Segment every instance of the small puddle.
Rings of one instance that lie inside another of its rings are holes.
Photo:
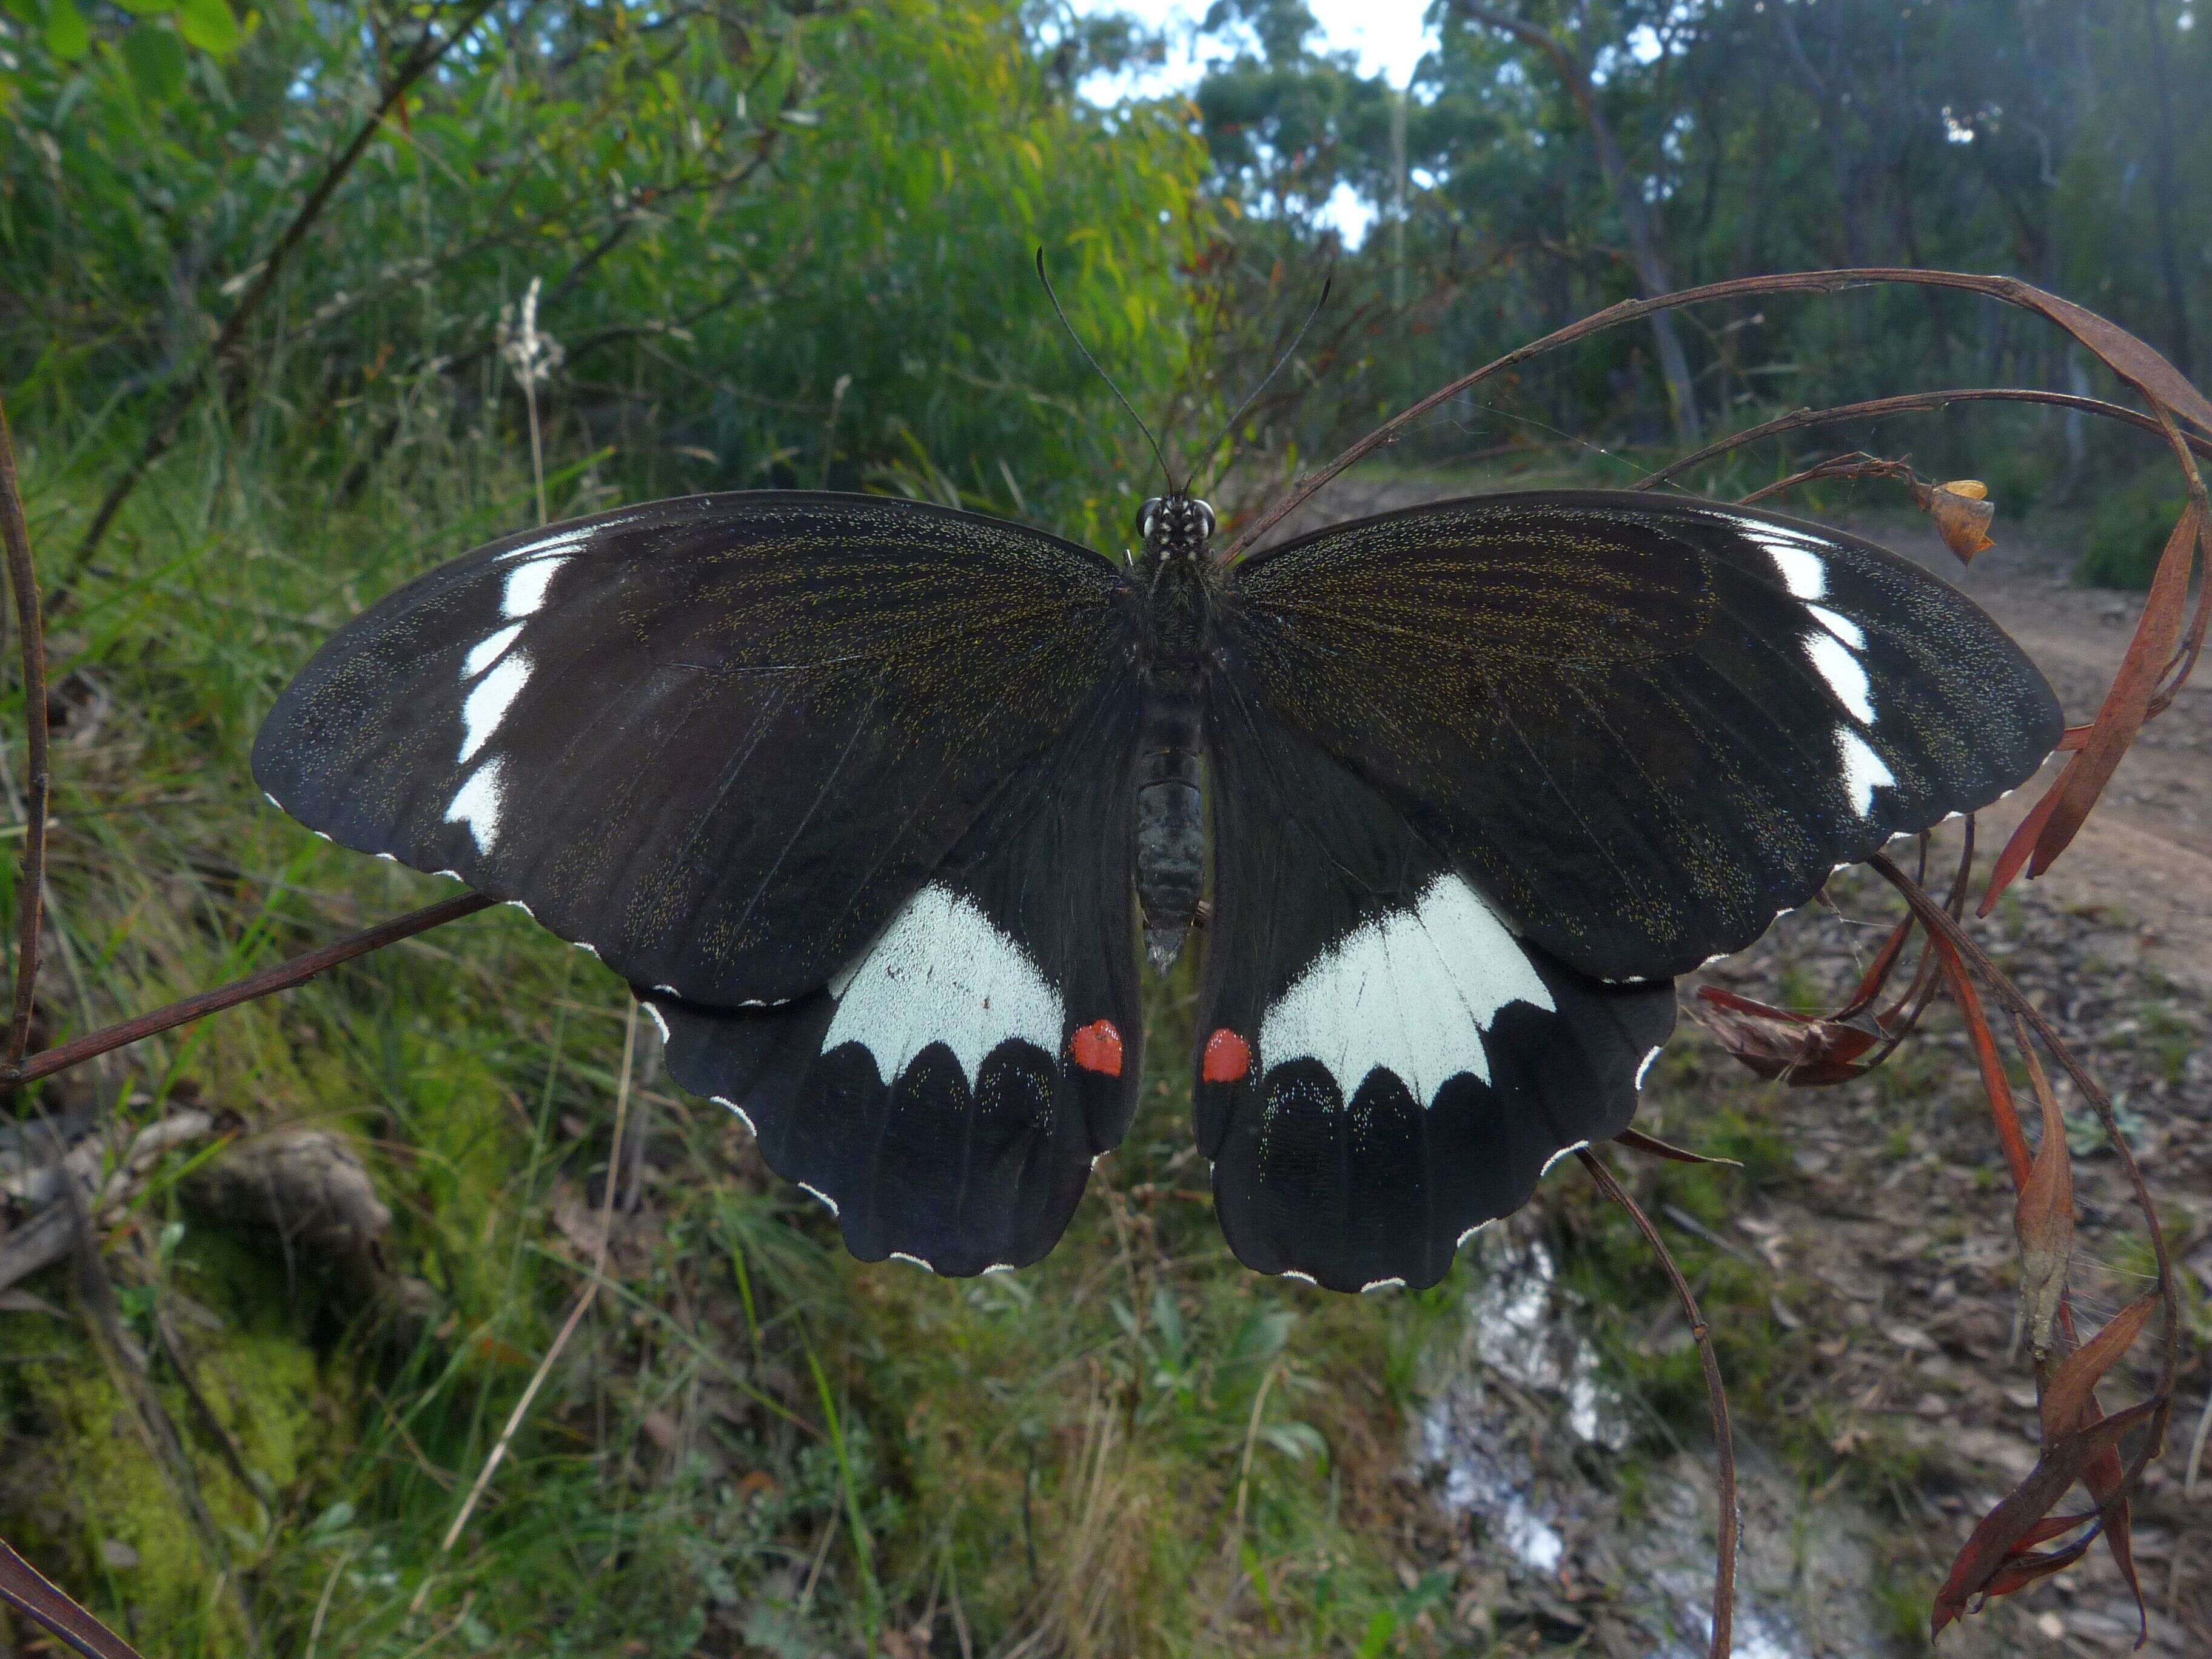
[[[1468,1298],[1465,1337],[1414,1425],[1416,1472],[1457,1525],[1469,1563],[1504,1576],[1495,1616],[1575,1626],[1609,1625],[1618,1638],[1604,1649],[1651,1659],[1704,1659],[1711,1630],[1712,1496],[1703,1449],[1677,1454],[1650,1474],[1642,1516],[1626,1522],[1603,1468],[1631,1445],[1636,1417],[1588,1337],[1589,1314],[1559,1283],[1555,1259],[1531,1226],[1509,1223],[1485,1230],[1477,1245],[1484,1277]],[[1809,1513],[1790,1481],[1747,1449],[1740,1447],[1745,1532],[1735,1620],[1735,1659],[1852,1659],[1887,1650],[1869,1586],[1875,1581],[1870,1520],[1832,1501]]]

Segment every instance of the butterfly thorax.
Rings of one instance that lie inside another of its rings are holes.
[[[1145,712],[1139,763],[1136,822],[1137,887],[1145,917],[1147,955],[1162,971],[1174,962],[1196,910],[1204,884],[1205,849],[1200,753],[1205,694],[1203,663],[1214,584],[1209,544],[1215,520],[1210,506],[1178,493],[1147,501],[1139,522],[1146,545],[1136,572],[1148,599],[1147,648],[1143,672]]]

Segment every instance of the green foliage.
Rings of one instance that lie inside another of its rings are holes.
[[[2148,590],[2166,544],[2188,502],[2179,477],[2169,472],[2154,471],[2104,496],[2093,509],[2087,522],[2084,550],[2075,565],[2075,579],[2084,586]]]

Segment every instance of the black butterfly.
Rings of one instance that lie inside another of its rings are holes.
[[[1563,1152],[1620,1132],[1675,1014],[1671,977],[1749,943],[1844,863],[2018,786],[2056,744],[2061,716],[2045,679],[1984,613],[1937,579],[1868,543],[1766,512],[1610,491],[1514,494],[1449,501],[1332,528],[1221,568],[1209,555],[1212,509],[1183,493],[1148,501],[1128,567],[1034,529],[924,504],[841,494],[763,492],[696,496],[600,514],[483,547],[392,594],[330,641],[280,700],[254,746],[254,775],[281,808],[345,845],[457,876],[605,957],[665,1026],[671,1074],[744,1116],[773,1166],[835,1209],[852,1252],[965,1274],[1036,1261],[1062,1233],[1092,1166],[1126,1132],[1142,1073],[1137,925],[1164,966],[1211,890],[1196,1072],[1197,1127],[1231,1244],[1251,1267],[1347,1289],[1436,1282],[1471,1229],[1519,1206]]]

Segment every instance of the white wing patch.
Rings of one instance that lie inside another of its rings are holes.
[[[1875,718],[1869,678],[1862,664],[1842,641],[1824,631],[1808,635],[1803,646],[1815,670],[1845,708],[1863,724],[1871,725]]]
[[[493,734],[528,681],[532,665],[526,653],[517,653],[503,657],[471,690],[462,704],[464,734],[457,761],[465,764]]]
[[[463,676],[465,679],[475,678],[502,657],[521,631],[521,623],[516,623],[496,631],[482,641],[471,649],[465,660]]]
[[[464,823],[469,829],[480,854],[489,854],[496,838],[503,802],[502,759],[495,757],[472,773],[454,796],[446,813],[446,823]]]
[[[981,1062],[999,1045],[1018,1038],[1056,1056],[1065,1021],[1063,999],[1019,944],[998,929],[973,901],[933,882],[920,890],[865,953],[833,978],[829,988],[839,1004],[821,1044],[824,1054],[849,1041],[867,1048],[885,1082],[895,1082],[922,1050],[936,1042],[950,1048],[973,1091]]]
[[[1492,1074],[1483,1037],[1502,1008],[1516,1000],[1555,1012],[1554,1000],[1512,933],[1465,881],[1447,873],[1432,880],[1413,908],[1392,910],[1360,926],[1316,957],[1265,1015],[1260,1036],[1259,1067],[1263,1072],[1301,1058],[1316,1059],[1330,1072],[1347,1103],[1373,1071],[1385,1070],[1401,1079],[1417,1101],[1429,1107],[1445,1082],[1464,1072],[1488,1083]]]
[[[1808,604],[1806,608],[1816,621],[1854,651],[1864,651],[1866,645],[1866,635],[1857,623],[1831,609],[1816,604]]]
[[[1875,788],[1895,785],[1896,780],[1889,768],[1859,733],[1846,727],[1838,729],[1838,747],[1846,788],[1850,796],[1854,809],[1863,819],[1871,815]]]
[[[552,580],[566,560],[556,556],[536,558],[511,568],[506,579],[502,599],[502,612],[508,620],[517,620],[533,615],[543,605]]]

